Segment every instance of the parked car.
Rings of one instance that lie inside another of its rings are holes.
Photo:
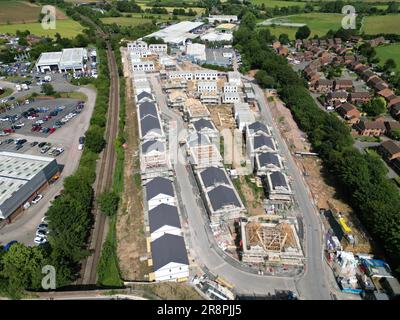
[[[48,233],[48,232],[47,228],[46,230],[42,229],[38,229],[36,232],[36,236],[46,237]]]
[[[37,204],[43,197],[43,195],[42,194],[38,194],[32,201],[32,204]]]
[[[6,140],[5,139],[5,143],[9,144],[13,142],[15,140],[11,138]]]
[[[25,139],[17,139],[15,142],[15,144],[20,145],[22,145],[28,141]]]
[[[47,238],[42,236],[36,236],[34,239],[34,243],[38,244],[39,245],[43,244],[47,242]]]
[[[37,145],[39,143],[36,141],[34,141],[30,143],[30,146],[33,147]]]
[[[43,222],[40,224],[39,225],[37,229],[39,230],[43,230],[47,231],[48,229],[48,224]]]
[[[53,127],[49,129],[49,134],[51,134],[55,132],[57,130],[55,129],[57,128]]]
[[[18,150],[19,150],[24,147],[22,146],[24,145],[18,144],[20,145],[17,145],[15,149]]]
[[[40,148],[43,148],[46,144],[46,142],[42,142],[38,144],[39,149]]]
[[[50,148],[49,146],[46,146],[42,148],[41,151],[42,154],[46,153]]]

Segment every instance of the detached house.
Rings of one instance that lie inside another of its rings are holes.
[[[400,158],[400,148],[399,144],[391,140],[389,140],[384,142],[380,145],[379,150],[382,155],[386,161],[390,161],[395,159]]]
[[[148,182],[145,186],[146,198],[149,211],[161,204],[166,204],[174,206],[176,205],[176,200],[174,191],[172,181],[166,178],[160,177],[156,177]]]
[[[369,93],[370,92],[351,92],[349,96],[349,101],[354,104],[362,104],[366,102],[370,101],[371,97]]]
[[[361,114],[360,113],[356,107],[348,103],[343,103],[345,104],[341,104],[336,110],[342,118],[346,120],[349,123],[354,124],[358,122],[360,118]]]

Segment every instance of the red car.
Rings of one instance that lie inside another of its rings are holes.
[[[9,128],[7,128],[2,131],[5,133],[14,133],[15,131],[16,130]]]
[[[50,128],[49,133],[50,134],[54,133],[56,130],[56,128]]]

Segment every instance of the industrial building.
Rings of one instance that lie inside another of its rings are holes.
[[[201,22],[183,21],[178,23],[177,23],[155,32],[144,37],[144,39],[153,37],[155,38],[162,39],[165,43],[175,45],[185,44],[186,41],[192,39],[197,38],[199,35],[194,32],[205,23]]]
[[[233,50],[229,48],[207,48],[205,51],[206,58],[205,63],[208,64],[220,66],[224,67],[228,67],[232,65],[233,54]]]
[[[36,68],[38,72],[44,73],[48,71],[66,72],[70,70],[77,71],[84,71],[84,66],[88,58],[88,53],[87,49],[83,48],[68,48],[63,50],[60,52],[43,52],[39,57],[36,63]]]
[[[258,264],[279,263],[293,265],[302,265],[304,257],[295,227],[290,221],[281,219],[273,222],[266,222],[256,218],[243,221],[241,221],[242,249],[242,259],[243,263]]]
[[[0,219],[12,219],[22,211],[25,204],[29,202],[39,193],[46,189],[52,179],[60,174],[60,171],[56,160],[52,158],[29,155],[16,153],[4,152],[0,152]]]
[[[209,23],[221,22],[236,23],[239,21],[237,16],[235,15],[209,15],[208,19]]]
[[[200,63],[200,64],[205,62],[206,60],[206,52],[205,54],[206,46],[203,44],[194,43],[190,43],[186,45],[185,53],[187,57],[191,59],[193,62]]]

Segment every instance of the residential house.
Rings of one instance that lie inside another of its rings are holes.
[[[371,100],[371,96],[370,96],[369,92],[353,92],[349,94],[349,101],[354,104],[362,104]]]
[[[384,122],[385,121],[379,120],[372,121],[368,120],[362,120],[358,122],[355,126],[356,131],[357,130],[360,135],[367,136],[380,136],[386,132],[386,128]]]
[[[207,119],[202,118],[194,121],[193,120],[192,125],[196,132],[204,135],[211,139],[212,142],[214,138],[218,137],[219,132],[212,121]]]
[[[396,129],[400,129],[400,123],[397,121],[385,121],[386,133],[392,133],[390,132]]]
[[[199,81],[197,84],[197,92],[203,93],[206,92],[216,92],[218,91],[217,86],[217,82],[215,81]]]
[[[228,82],[237,86],[241,86],[242,84],[241,76],[239,72],[234,72],[232,71],[227,73],[228,78]]]
[[[335,90],[349,90],[353,89],[353,82],[352,80],[340,79],[338,80],[336,80],[334,86]]]
[[[378,77],[372,70],[368,69],[364,71],[361,74],[361,78],[367,83],[373,79],[373,78]]]
[[[372,39],[368,41],[371,46],[374,47],[378,46],[385,43],[385,39],[382,35],[381,37],[379,37]]]
[[[151,242],[151,248],[152,258],[151,262],[154,272],[150,277],[156,281],[184,281],[188,279],[189,275],[189,262],[185,243],[183,237],[171,234],[166,234]]]
[[[400,158],[400,147],[399,143],[392,141],[394,140],[389,140],[382,143],[381,144],[379,148],[379,150],[383,157],[386,161],[391,161],[395,159]]]
[[[169,107],[174,108],[183,108],[187,99],[187,94],[182,91],[178,90],[174,90],[176,91],[173,91],[168,94],[168,98],[167,103]]]
[[[348,97],[348,93],[344,91],[334,91],[336,92],[332,92],[328,93],[327,97],[327,101],[335,105],[346,102]]]
[[[390,112],[392,116],[396,119],[400,119],[400,103],[393,105],[390,107]]]
[[[333,80],[321,79],[316,82],[314,87],[315,91],[320,92],[329,92],[333,90],[334,86],[334,82]]]
[[[389,97],[394,96],[394,92],[390,89],[389,88],[385,88],[377,92],[378,95],[382,97],[383,97],[387,102]]]
[[[195,169],[199,169],[208,167],[213,166],[220,166],[222,162],[222,158],[216,145],[209,140],[208,136],[203,135],[196,132],[188,136],[187,141],[187,148],[189,161]]]
[[[236,84],[227,82],[225,84],[224,82],[223,92],[226,93],[237,93],[238,91],[238,86]]]
[[[172,181],[166,178],[162,177],[156,177],[145,184],[145,192],[148,208],[149,211],[161,204],[166,204],[174,206],[176,205],[176,199]]]
[[[185,101],[184,105],[184,109],[187,113],[190,121],[194,121],[201,118],[209,118],[210,114],[210,113],[207,107],[202,104],[199,100],[191,98],[189,98]]]
[[[349,103],[344,103],[340,105],[336,110],[343,119],[352,124],[353,124],[357,123],[360,119],[361,114],[360,113],[356,107]]]
[[[178,207],[163,203],[155,207],[148,212],[150,234],[151,236],[151,241],[154,241],[159,238],[166,234],[170,234],[178,236],[182,236],[181,225],[177,208]]]
[[[286,175],[280,171],[273,171],[267,173],[265,180],[263,180],[267,182],[268,198],[271,200],[290,201],[293,193],[288,181],[288,179]]]
[[[258,176],[263,176],[267,175],[268,172],[274,171],[278,171],[282,169],[283,169],[282,159],[278,153],[270,152],[260,152],[262,153],[257,153],[255,157],[255,165],[256,171]]]
[[[227,92],[223,94],[222,103],[227,104],[231,104],[236,103],[241,101],[240,94],[237,92]]]
[[[152,140],[147,140],[141,143],[140,150],[140,163],[142,178],[145,176],[147,180],[150,177],[161,176],[168,173],[170,167],[167,150],[166,149],[166,141],[159,139]]]
[[[141,92],[135,96],[135,100],[136,104],[140,104],[146,102],[155,102],[153,94],[150,93],[146,91],[143,91]]]
[[[387,99],[388,103],[387,107],[390,108],[395,105],[400,104],[400,96],[392,95],[394,96],[392,96]]]

